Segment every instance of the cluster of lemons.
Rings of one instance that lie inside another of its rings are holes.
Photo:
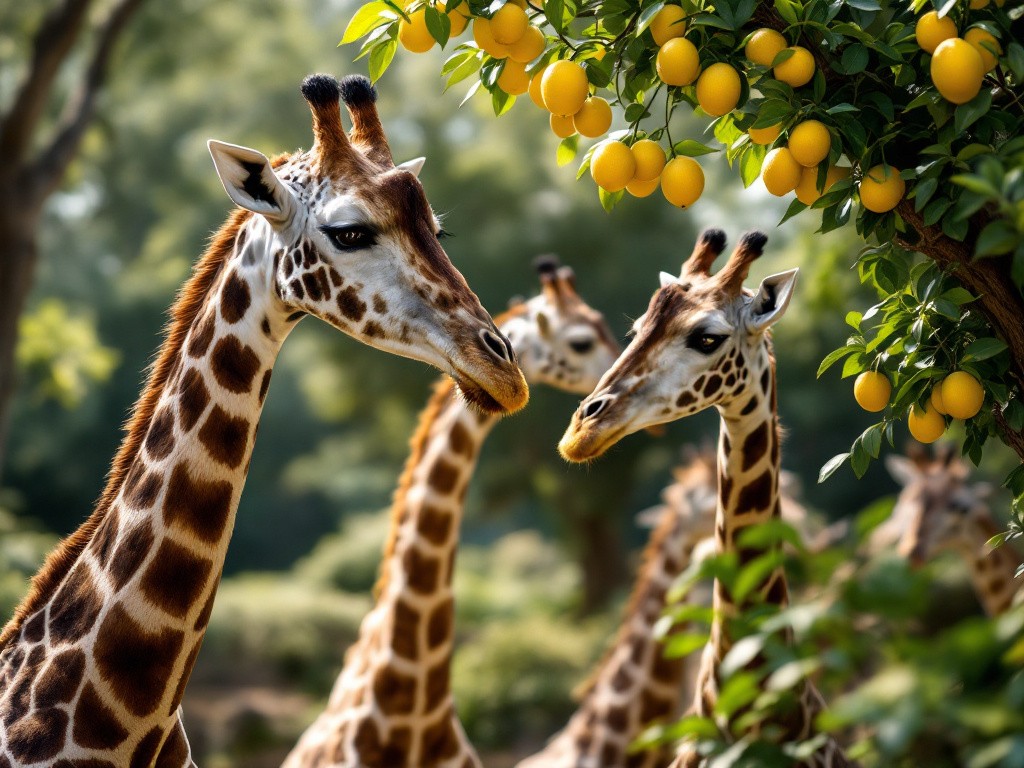
[[[923,406],[912,404],[907,421],[910,433],[919,442],[930,443],[940,438],[947,429],[946,415],[954,419],[966,420],[972,418],[980,412],[985,399],[985,391],[980,381],[967,371],[956,371],[947,375],[932,388],[929,399]],[[891,383],[884,373],[877,371],[866,371],[858,376],[854,385],[854,397],[861,407],[870,412],[881,412],[888,405],[892,389]]]
[[[939,17],[937,12],[931,11],[921,16],[915,27],[915,38],[921,49],[931,55],[930,74],[933,84],[945,100],[958,105],[973,100],[980,92],[984,76],[995,68],[1002,50],[998,39],[987,30],[979,26],[969,28],[963,38],[959,38],[957,26],[949,16]],[[971,10],[981,8],[988,4],[988,0],[970,3]]]
[[[658,143],[649,139],[641,139],[628,146],[622,141],[608,140],[597,145],[592,154],[590,164],[591,175],[597,185],[608,192],[617,192],[624,189],[636,197],[646,197],[660,187],[667,201],[678,207],[689,207],[702,195],[705,181],[702,168],[693,158],[681,155],[667,161],[665,152]]]

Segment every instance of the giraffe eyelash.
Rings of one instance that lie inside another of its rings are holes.
[[[447,238],[454,237],[454,234],[442,228],[436,234],[437,239],[439,240]]]

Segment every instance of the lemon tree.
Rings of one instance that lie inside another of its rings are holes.
[[[410,4],[372,0],[352,16],[341,42],[360,41],[373,79],[380,77],[398,49],[420,50],[424,26],[436,44],[453,49],[440,71],[447,88],[468,82],[467,98],[485,94],[499,117],[513,107],[526,87],[534,104],[550,112],[560,165],[578,160],[578,178],[593,176],[603,208],[610,211],[627,196],[651,198],[639,205],[699,206],[706,163],[726,161],[748,186],[761,179],[769,191],[791,201],[783,217],[816,216],[822,232],[853,225],[868,243],[856,260],[862,280],[878,292],[879,304],[848,316],[853,331],[848,344],[825,359],[822,370],[841,360],[843,375],[853,377],[870,370],[885,376],[893,388],[881,420],[854,441],[850,451],[825,465],[823,477],[848,461],[859,476],[887,442],[905,438],[912,407],[924,415],[937,383],[959,370],[975,378],[983,393],[981,408],[967,419],[929,410],[929,433],[915,417],[916,431],[931,434],[940,416],[967,455],[979,462],[986,441],[1000,438],[1024,460],[1024,183],[1024,5],[1016,0],[737,0],[413,0]],[[654,178],[646,163],[629,163],[625,150],[643,141],[657,144],[667,160]],[[675,111],[693,110],[707,122],[699,137],[672,134]],[[596,148],[618,143],[609,174],[604,151],[597,171],[589,173]],[[1016,496],[1024,500],[1024,469],[1008,478]],[[463,18],[469,18],[474,35],[456,36]]]

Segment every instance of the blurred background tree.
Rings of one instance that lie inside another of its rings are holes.
[[[247,145],[271,154],[309,145],[311,123],[297,86],[308,72],[363,72],[351,48],[331,49],[357,3],[186,0],[143,6],[125,31],[107,88],[62,186],[48,199],[38,226],[40,260],[18,356],[23,385],[14,402],[0,498],[0,604],[6,617],[48,546],[83,521],[99,491],[175,290],[230,208],[204,146],[209,137]],[[579,291],[622,336],[645,307],[661,270],[677,272],[702,227],[723,226],[735,243],[742,231],[758,226],[770,232],[768,252],[750,280],[794,265],[802,268],[797,304],[777,330],[780,408],[788,432],[783,462],[803,479],[806,503],[833,519],[847,517],[894,488],[881,467],[872,466],[864,483],[845,470],[816,486],[817,469],[872,420],[854,407],[847,382],[814,379],[819,360],[848,336],[839,308],[868,301],[853,269],[859,245],[852,230],[817,237],[799,220],[774,228],[785,209],[758,185],[746,191],[722,163],[708,169],[708,191],[692,211],[676,211],[659,200],[625,200],[608,217],[590,187],[553,162],[557,144],[540,112],[521,104],[495,122],[488,99],[475,98],[460,108],[461,92],[444,93],[437,72],[444,56],[436,51],[416,60],[401,57],[379,83],[380,107],[396,158],[428,157],[422,177],[429,199],[455,237],[445,247],[490,312],[498,314],[512,296],[537,290],[530,263],[538,253],[554,252],[577,271]],[[185,706],[196,754],[203,766],[275,765],[324,698],[368,603],[386,527],[385,511],[434,372],[368,349],[307,320],[295,331],[275,370],[215,614]],[[699,441],[716,429],[714,414],[669,428],[661,438],[640,434],[591,467],[568,466],[553,450],[576,403],[573,397],[537,389],[528,409],[498,427],[485,449],[470,492],[457,582],[461,647],[454,669],[457,701],[471,737],[500,766],[538,746],[571,712],[570,690],[611,635],[644,532],[633,516],[656,502],[684,443]],[[9,108],[17,67],[43,8],[22,5],[0,10],[0,105]],[[985,469],[998,481],[1013,461],[993,450]],[[703,125],[693,121],[679,131],[698,136]]]

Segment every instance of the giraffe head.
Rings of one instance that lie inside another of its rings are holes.
[[[226,192],[235,203],[254,214],[239,233],[244,258],[263,267],[267,289],[272,292],[282,317],[290,323],[305,314],[315,315],[361,341],[394,354],[424,361],[453,376],[468,400],[486,411],[512,411],[524,406],[529,394],[511,347],[449,259],[438,240],[444,234],[417,178],[423,159],[395,165],[375,106],[376,92],[365,77],[351,76],[339,82],[329,75],[307,76],[301,90],[313,114],[314,147],[274,164],[258,151],[215,141],[208,145]],[[354,125],[347,135],[339,111],[343,100]]]
[[[969,468],[946,446],[932,459],[923,448],[910,449],[907,456],[890,455],[886,459],[886,466],[893,478],[903,486],[888,523],[876,529],[871,540],[871,548],[875,550],[896,543],[897,551],[915,566],[922,565],[944,551],[957,550],[972,558],[983,554],[978,545],[999,531],[999,527],[992,516],[987,501],[992,492],[992,486],[985,482],[968,483]]]
[[[541,293],[528,301],[515,303],[501,326],[516,351],[519,363],[528,381],[583,395],[589,393],[615,360],[621,350],[602,314],[585,303],[575,290],[575,276],[571,268],[559,266],[555,257],[543,256],[535,261],[541,284]]]
[[[724,248],[726,238],[721,230],[706,230],[678,277],[661,273],[661,287],[654,293],[647,310],[633,325],[634,339],[577,410],[558,448],[569,461],[586,461],[599,456],[624,436],[645,428],[679,419],[715,405],[726,418],[744,416],[768,395],[771,375],[771,348],[767,329],[785,313],[795,285],[797,269],[766,277],[753,294],[742,287],[751,263],[760,255],[767,238],[759,232],[746,234],[724,267],[715,276],[710,273],[711,264]]]

